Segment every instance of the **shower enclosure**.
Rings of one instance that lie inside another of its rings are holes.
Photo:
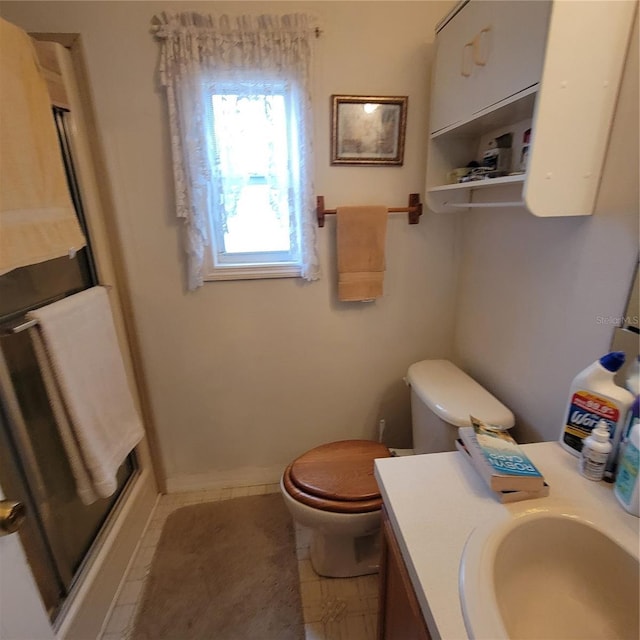
[[[135,453],[131,454],[119,469],[117,491],[110,497],[86,506],[79,500],[68,461],[48,400],[28,332],[24,330],[26,312],[99,284],[72,158],[66,110],[55,106],[54,114],[70,192],[88,244],[72,258],[64,257],[14,270],[0,277],[0,482],[6,494],[26,505],[27,517],[19,532],[33,574],[51,620],[55,621],[64,610],[66,600],[99,539],[108,526],[110,518],[136,472]]]

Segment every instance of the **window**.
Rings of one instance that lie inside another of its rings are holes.
[[[204,279],[221,279],[300,276],[301,270],[300,233],[301,206],[299,178],[295,169],[299,164],[296,133],[298,124],[290,90],[285,83],[263,81],[248,83],[232,82],[211,84],[205,91],[211,130],[210,155],[213,179],[212,213],[210,217],[210,242]]]
[[[189,289],[194,291],[206,280],[298,276],[311,281],[320,277],[315,241],[315,207],[312,182],[312,168],[310,71],[314,28],[304,14],[245,16],[236,17],[166,12],[153,17],[155,37],[161,41],[159,76],[167,96],[177,218],[182,219]]]

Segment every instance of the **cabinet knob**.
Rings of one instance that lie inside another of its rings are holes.
[[[473,51],[474,47],[474,41],[470,41],[464,45],[462,52],[461,66],[461,70],[460,72],[462,76],[467,77],[471,76],[471,66],[473,61],[474,55]],[[467,62],[471,63],[468,66]]]
[[[488,41],[489,34],[492,28],[491,26],[487,26],[480,31],[473,40],[473,60],[476,65],[481,66],[485,66],[488,60],[489,54],[489,39]]]
[[[9,500],[0,500],[0,536],[15,533],[19,529],[26,517],[26,509],[23,503]]]

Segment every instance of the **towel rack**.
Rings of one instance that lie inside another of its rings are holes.
[[[408,213],[408,224],[418,224],[423,211],[423,205],[420,201],[420,193],[413,193],[409,195],[408,206],[404,207],[392,207],[388,208],[389,213]],[[325,215],[336,214],[336,209],[325,209],[324,196],[317,196],[317,218],[319,227],[324,227]]]
[[[38,320],[34,319],[28,319],[30,320],[25,320],[17,325],[9,326],[4,329],[3,330],[1,335],[8,335],[20,333],[38,324]]]

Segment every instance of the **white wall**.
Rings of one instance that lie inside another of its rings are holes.
[[[208,283],[195,293],[187,293],[177,224],[174,218],[165,104],[156,79],[158,46],[149,31],[152,15],[161,10],[316,12],[324,35],[318,40],[314,103],[316,120],[316,192],[326,197],[326,206],[374,203],[403,206],[410,192],[423,191],[427,126],[428,74],[435,24],[447,11],[452,2],[147,2],[2,2],[1,14],[30,31],[81,33],[111,185],[160,448],[171,488],[187,487],[222,479],[275,480],[281,468],[304,449],[334,439],[374,436],[379,419],[385,417],[393,445],[408,446],[410,429],[408,393],[401,379],[410,363],[423,358],[449,356],[452,350],[455,271],[454,218],[426,214],[418,226],[408,226],[404,215],[389,217],[385,296],[373,304],[337,303],[335,283],[335,222],[330,216],[318,235],[324,278],[310,285],[294,279]],[[330,94],[409,95],[406,149],[404,167],[329,167]]]
[[[316,192],[325,195],[328,207],[352,203],[402,204],[410,191],[423,191],[429,64],[434,24],[445,14],[451,2],[398,2],[166,3],[150,2],[3,2],[0,9],[7,18],[34,32],[81,32],[106,159],[163,461],[173,488],[224,479],[269,480],[295,455],[318,443],[341,438],[373,436],[380,417],[386,418],[394,445],[408,445],[409,423],[408,393],[401,380],[409,363],[427,357],[452,356],[516,412],[521,439],[556,438],[570,381],[575,373],[607,350],[613,329],[598,318],[621,315],[638,249],[638,172],[637,67],[628,67],[595,216],[577,219],[539,219],[516,210],[476,211],[460,215],[460,230],[455,230],[456,216],[425,214],[419,226],[408,226],[403,216],[390,216],[385,297],[373,304],[341,304],[335,299],[335,221],[330,217],[318,236],[324,279],[314,284],[283,280],[208,283],[196,293],[185,293],[183,264],[173,206],[165,107],[156,79],[157,46],[148,30],[152,15],[161,10],[316,12],[324,33],[318,41],[315,95],[316,135]],[[329,96],[334,93],[410,96],[404,167],[329,167]]]
[[[537,219],[523,211],[509,210],[476,211],[464,215],[461,224],[461,266],[456,317],[455,353],[457,361],[513,409],[519,426],[514,435],[520,440],[552,440],[558,437],[571,381],[576,373],[608,351],[614,327],[606,319],[622,316],[638,257],[638,46],[636,21],[635,35],[631,44],[595,213],[592,217],[579,218]]]

